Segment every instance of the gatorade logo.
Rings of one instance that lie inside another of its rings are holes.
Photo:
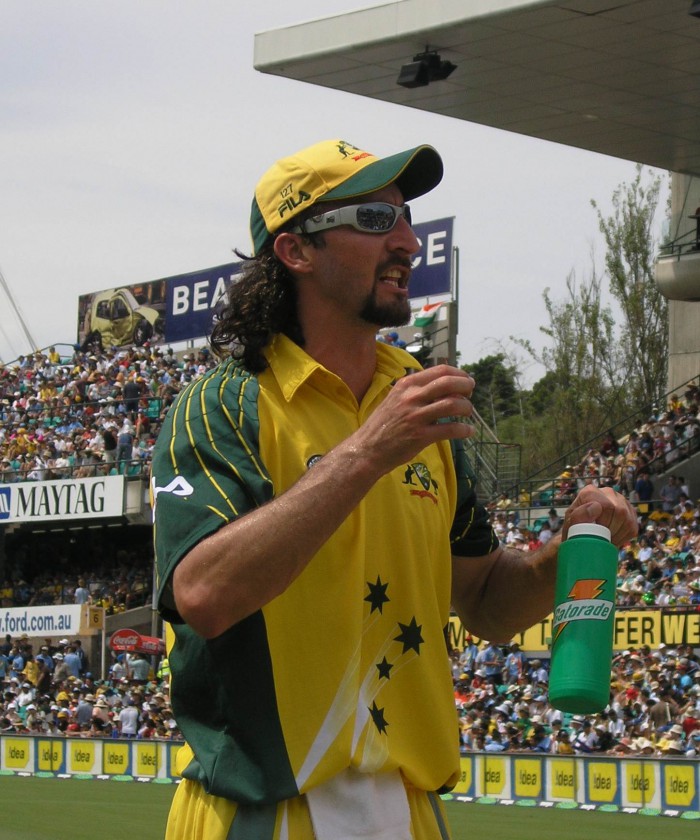
[[[591,620],[604,621],[609,618],[613,610],[613,602],[601,599],[606,580],[596,579],[580,579],[574,583],[568,595],[569,600],[555,607],[553,619],[554,640],[558,637],[568,623],[572,621],[583,620]]]

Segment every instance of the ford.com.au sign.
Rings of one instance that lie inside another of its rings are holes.
[[[233,262],[197,271],[131,286],[126,285],[112,290],[82,296],[79,301],[78,343],[98,337],[104,346],[141,345],[147,340],[156,343],[174,343],[201,338],[210,334],[215,310],[241,268],[241,262]],[[421,249],[415,256],[409,296],[413,299],[450,294],[452,289],[453,218],[446,218],[413,225]]]
[[[124,511],[124,476],[104,476],[98,478],[53,480],[37,482],[22,482],[0,486],[0,524],[11,524],[17,522],[42,522],[60,520],[90,519],[121,516]]]

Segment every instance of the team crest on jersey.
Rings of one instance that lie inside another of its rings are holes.
[[[410,495],[430,499],[435,504],[437,504],[438,487],[437,483],[432,477],[430,471],[426,465],[421,462],[411,464],[407,465],[404,476],[403,484],[409,485],[410,491]]]

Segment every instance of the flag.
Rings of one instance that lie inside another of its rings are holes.
[[[430,303],[426,304],[414,314],[413,326],[420,327],[424,327],[432,324],[435,320],[442,303]]]

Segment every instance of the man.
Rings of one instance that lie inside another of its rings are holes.
[[[572,745],[576,754],[586,754],[594,752],[598,749],[599,739],[598,732],[594,729],[590,720],[587,719],[582,722],[582,727],[575,737]]]
[[[80,675],[84,677],[89,668],[89,664],[88,657],[82,646],[82,643],[80,639],[75,639],[73,642],[73,646],[80,662]],[[90,597],[90,603],[92,600],[91,595]]]
[[[88,693],[80,698],[75,713],[75,719],[81,730],[85,731],[89,729],[92,719],[95,700],[95,695]]]
[[[553,536],[552,530],[548,520],[542,524],[542,525],[538,535],[540,541],[543,546],[549,543]]]
[[[132,459],[134,438],[132,425],[126,418],[118,433],[117,440],[116,460],[120,471],[127,469],[129,463]]]
[[[548,522],[549,528],[552,534],[556,533],[560,530],[562,523],[561,518],[555,508],[550,508],[548,515]]]
[[[53,673],[54,667],[55,667],[53,658],[51,657],[50,650],[48,645],[42,645],[40,649],[40,653],[35,657],[36,661],[45,665],[49,672],[49,673]]]
[[[649,709],[649,717],[656,731],[664,731],[672,725],[672,722],[679,713],[679,707],[674,698],[673,693],[670,687],[665,686],[659,688],[658,694],[659,698]]]
[[[476,658],[476,664],[477,668],[482,669],[486,678],[494,685],[501,685],[503,681],[504,656],[500,649],[490,641],[484,641],[481,650]]]
[[[570,739],[570,734],[568,730],[563,728],[558,731],[554,742],[552,745],[552,752],[558,755],[571,755],[575,752]]]
[[[474,432],[463,420],[470,415],[473,381],[465,372],[444,365],[422,370],[407,352],[374,340],[378,329],[408,323],[410,264],[419,247],[405,203],[435,188],[443,173],[437,151],[427,145],[381,159],[342,141],[326,141],[278,162],[257,183],[251,216],[254,251],[218,316],[211,343],[225,361],[186,388],[168,414],[153,457],[153,485],[159,609],[173,623],[175,642],[170,654],[173,710],[188,743],[177,761],[183,776],[169,818],[167,838],[286,837],[296,840],[357,837],[425,840],[448,835],[437,791],[450,789],[460,777],[452,681],[443,632],[452,602],[468,630],[480,637],[507,641],[551,610],[558,536],[540,551],[525,554],[499,546],[476,496],[462,441]],[[630,505],[612,492],[588,488],[569,509],[563,532],[574,522],[597,521],[610,526],[617,545],[637,533]]]
[[[526,745],[528,750],[535,752],[550,753],[552,750],[552,743],[551,738],[547,733],[545,726],[541,723],[537,722],[529,732],[526,738]]]
[[[471,636],[466,635],[464,648],[459,657],[459,663],[461,670],[471,678],[476,667],[476,658],[479,652],[478,647]]]
[[[83,605],[91,603],[91,597],[89,589],[86,586],[84,578],[79,578],[74,594],[74,603],[82,606]]]
[[[117,721],[120,737],[135,738],[137,734],[140,721],[140,713],[137,707],[135,698],[130,694],[125,699],[125,705],[118,714]]]
[[[505,659],[504,668],[504,680],[507,685],[511,685],[516,684],[519,678],[525,673],[527,666],[527,658],[517,642],[513,642]]]
[[[129,679],[134,682],[144,684],[147,682],[150,670],[150,662],[142,654],[135,652],[129,657],[128,666]]]
[[[66,647],[66,651],[64,657],[64,663],[67,667],[70,675],[77,679],[80,677],[81,671],[81,661],[74,644],[70,644]]]
[[[60,652],[56,652],[53,658],[55,661],[55,666],[53,674],[53,681],[55,685],[67,679],[71,674],[71,670],[68,665],[65,664],[64,658],[64,654]]]
[[[681,493],[681,489],[675,475],[669,475],[666,484],[661,487],[659,494],[662,501],[662,510],[670,514],[678,502]]]
[[[637,495],[638,502],[647,505],[643,512],[647,512],[651,510],[651,503],[654,496],[654,485],[650,477],[649,470],[645,468],[640,470],[635,485],[635,491]]]
[[[9,656],[10,666],[10,677],[14,677],[19,678],[23,676],[26,663],[26,657],[25,655],[17,644],[15,644],[12,649]]]

